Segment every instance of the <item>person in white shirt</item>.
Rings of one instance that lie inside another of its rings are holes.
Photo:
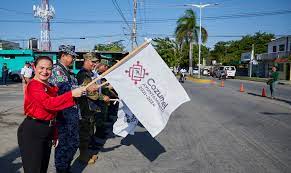
[[[33,71],[29,62],[26,62],[25,65],[21,70],[21,74],[23,87],[23,91],[25,91],[25,89],[32,76]]]
[[[181,69],[180,70],[180,77],[179,81],[183,83],[184,83],[185,77],[185,75],[187,71],[187,70],[183,68]]]

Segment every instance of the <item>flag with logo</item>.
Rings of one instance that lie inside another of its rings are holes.
[[[118,117],[116,121],[113,126],[113,133],[119,136],[125,137],[129,134],[132,135],[134,135],[135,129],[138,123],[138,121],[137,119],[127,106],[121,99],[119,102],[119,107],[117,117]]]
[[[147,129],[150,134],[154,137],[162,131],[166,125],[172,112],[185,102],[190,101],[189,97],[172,72],[153,47],[149,42],[142,48],[134,55],[119,66],[108,73],[105,77],[117,92],[119,96],[126,104],[142,125]]]

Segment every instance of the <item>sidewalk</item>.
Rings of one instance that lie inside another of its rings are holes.
[[[266,78],[252,77],[252,78],[245,76],[236,76],[235,79],[244,80],[259,82],[264,82],[264,83],[270,78]],[[283,85],[287,85],[291,86],[291,81],[287,80],[280,80],[279,79],[278,84]]]
[[[278,84],[284,85],[288,85],[291,86],[291,81],[289,80],[279,80]]]

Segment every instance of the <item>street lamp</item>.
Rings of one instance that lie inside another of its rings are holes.
[[[199,34],[199,52],[198,67],[198,78],[200,78],[200,74],[201,72],[200,67],[201,69],[200,65],[201,67],[201,41],[202,43],[201,39],[202,41],[201,27],[202,13],[201,15],[202,8],[204,8],[208,6],[214,6],[219,4],[217,3],[209,4],[205,4],[199,3],[201,4],[188,4],[185,6],[190,6],[199,8],[200,12],[200,19]],[[191,69],[189,68],[189,70],[193,70]]]

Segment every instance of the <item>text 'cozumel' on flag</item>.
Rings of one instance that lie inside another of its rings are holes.
[[[147,130],[154,137],[162,131],[166,125],[171,113],[182,104],[190,100],[189,97],[169,68],[150,43],[144,43],[142,47],[133,55],[117,67],[107,74],[106,73],[105,77],[118,93],[119,98],[123,100],[135,116]]]

